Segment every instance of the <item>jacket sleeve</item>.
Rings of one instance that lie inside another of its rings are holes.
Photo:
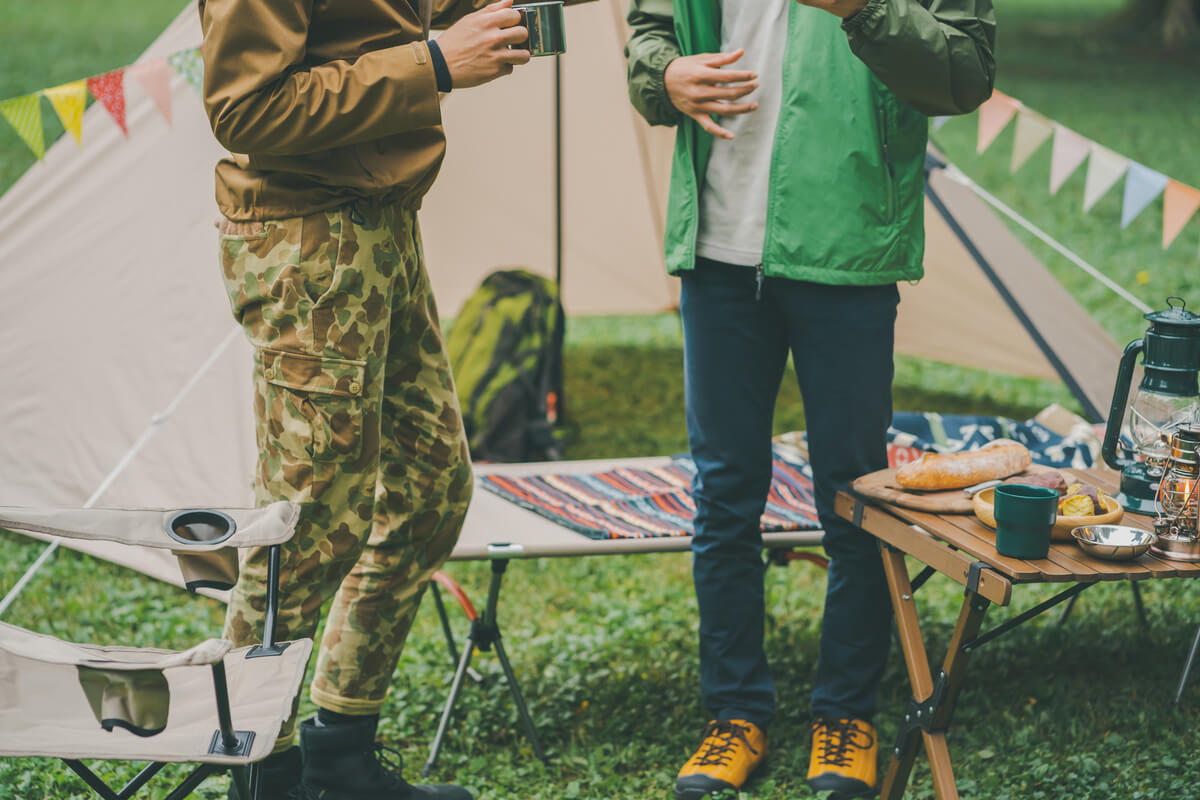
[[[675,35],[671,0],[632,0],[627,20],[633,32],[625,50],[628,66],[627,77],[629,96],[635,108],[651,125],[676,125],[681,116],[668,97],[664,80],[665,71],[670,62],[682,54]]]
[[[216,139],[233,153],[288,155],[310,153],[437,125],[441,122],[435,71],[425,42],[417,42],[376,50],[352,60],[340,60],[313,66],[304,65],[313,0],[207,0],[201,8],[203,34],[204,102]]]
[[[867,5],[843,23],[852,50],[892,92],[923,113],[930,115],[968,114],[991,96],[995,74],[995,19],[991,0],[868,0]]]

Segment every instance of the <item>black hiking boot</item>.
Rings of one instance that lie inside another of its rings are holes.
[[[410,784],[401,777],[398,752],[374,743],[378,717],[370,717],[361,722],[319,726],[312,720],[303,721],[300,730],[300,746],[303,761],[302,798],[306,800],[474,800],[465,788],[451,785],[431,786]],[[381,762],[380,756],[390,752],[396,759],[395,763]]]
[[[286,750],[271,755],[250,767],[250,789],[253,800],[294,800],[299,797],[299,790],[302,766],[300,748],[293,746]],[[231,800],[238,800],[236,792],[231,782],[227,797]],[[250,800],[248,797],[240,800]]]

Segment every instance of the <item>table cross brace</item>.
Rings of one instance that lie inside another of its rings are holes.
[[[1079,583],[985,633],[961,645],[965,653],[976,649],[1040,614],[1069,599],[1073,598],[1095,583]]]

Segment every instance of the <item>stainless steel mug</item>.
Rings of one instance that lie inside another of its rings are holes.
[[[559,0],[515,5],[514,9],[520,12],[522,16],[521,24],[529,30],[529,38],[524,47],[534,56],[557,55],[565,52],[565,40],[563,10],[563,3]]]

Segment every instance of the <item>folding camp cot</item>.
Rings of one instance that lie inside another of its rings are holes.
[[[504,575],[510,560],[550,557],[571,557],[690,551],[690,536],[603,539],[593,538],[569,529],[477,486],[460,538],[451,556],[452,561],[487,560],[491,562],[491,577],[486,605],[480,614],[465,595],[445,574],[438,574],[433,593],[456,669],[440,722],[423,774],[427,776],[436,764],[455,705],[475,650],[495,649],[517,709],[536,756],[545,762],[545,757],[502,642],[497,610]],[[671,463],[668,457],[511,464],[475,465],[476,476],[499,475],[513,477],[552,474],[591,474],[619,468],[654,469]],[[818,530],[763,533],[763,539],[776,564],[796,557],[824,565],[824,559],[812,553],[790,553],[796,548],[820,547],[823,532]],[[438,586],[450,590],[472,623],[460,656],[456,648]]]
[[[237,548],[269,546],[270,587],[267,598],[264,644],[235,650],[229,641],[211,639],[185,651],[73,644],[0,622],[0,757],[59,757],[104,800],[129,799],[170,761],[197,764],[167,798],[181,800],[210,776],[229,771],[240,800],[251,800],[251,764],[269,755],[298,694],[311,648],[311,641],[275,642],[280,544],[292,538],[300,509],[283,501],[259,509],[155,511],[147,510],[0,508],[0,527],[73,539],[102,540],[174,552],[187,589],[230,589],[237,579]],[[82,759],[151,762],[118,791],[110,788]]]

